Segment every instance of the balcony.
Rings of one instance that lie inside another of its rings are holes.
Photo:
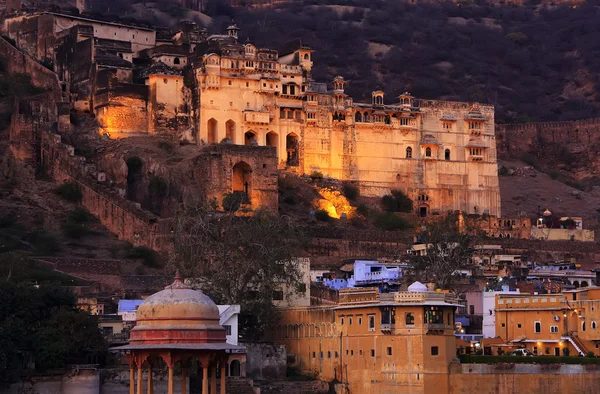
[[[384,323],[380,324],[380,330],[383,332],[392,332],[395,328],[395,324],[382,324]]]
[[[245,122],[255,124],[269,124],[270,122],[270,113],[267,111],[244,111],[244,118]]]

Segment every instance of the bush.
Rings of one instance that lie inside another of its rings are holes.
[[[171,153],[173,150],[173,146],[169,143],[165,141],[160,141],[158,145],[158,147],[166,152]]]
[[[374,221],[375,226],[384,230],[389,231],[402,230],[409,229],[410,225],[404,218],[400,217],[395,214],[391,212],[384,212],[376,215]]]
[[[328,215],[330,214],[325,210],[320,209],[315,212],[315,218],[320,221],[325,222],[329,221],[332,218]]]
[[[79,239],[93,232],[83,223],[66,222],[61,225],[61,229],[65,236],[75,239]]]
[[[98,219],[93,215],[84,207],[77,207],[69,213],[68,217],[68,221],[74,223],[81,224],[98,222]]]
[[[343,185],[343,192],[344,196],[350,200],[354,200],[358,197],[359,193],[359,191],[357,187],[351,183],[345,182]]]
[[[356,212],[359,214],[366,217],[369,213],[370,211],[369,207],[365,204],[361,204],[357,207]]]
[[[501,176],[507,176],[508,174],[508,169],[504,166],[500,166],[498,170],[498,175]]]
[[[592,351],[588,351],[586,354],[587,357],[591,358],[595,358],[596,356],[596,354]]]
[[[151,249],[146,247],[134,247],[136,248],[129,249],[126,254],[126,258],[135,259],[142,259],[144,265],[148,267],[155,268],[160,267],[159,259],[158,253]]]
[[[242,204],[247,204],[250,202],[247,193],[240,191],[229,193],[225,193],[223,198],[222,205],[224,210],[230,212],[234,212],[238,210]]]
[[[314,180],[318,180],[323,179],[323,175],[322,172],[314,170],[310,175],[310,178]]]
[[[539,164],[537,161],[537,160],[532,154],[528,153],[524,153],[520,156],[520,160],[524,162],[530,166],[536,168],[536,169],[539,168]]]
[[[43,255],[53,255],[61,251],[61,247],[59,242],[57,238],[43,230],[36,230],[28,235],[26,238],[33,246],[35,250],[36,254]]]
[[[391,194],[385,195],[383,196],[381,201],[383,206],[386,211],[393,212],[403,212],[408,213],[412,212],[412,200],[405,195],[401,190],[395,190],[397,189],[391,191]]]
[[[68,201],[79,203],[82,199],[82,192],[80,187],[77,183],[73,182],[66,182],[58,187],[55,192],[64,199]]]
[[[294,195],[286,195],[284,198],[284,202],[287,204],[292,205],[296,205],[298,202],[298,198]]]

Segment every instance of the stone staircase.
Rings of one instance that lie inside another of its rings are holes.
[[[226,392],[229,394],[254,394],[254,392],[252,380],[236,377],[228,377],[226,380]]]

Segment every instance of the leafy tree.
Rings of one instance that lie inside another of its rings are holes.
[[[425,254],[411,256],[410,276],[414,279],[424,282],[433,282],[441,289],[453,289],[458,278],[457,270],[471,267],[474,248],[477,238],[472,229],[459,228],[459,216],[455,214],[449,214],[436,222],[429,223],[421,228],[417,235],[419,242],[426,245]]]
[[[405,195],[401,190],[393,189],[391,193],[383,196],[381,201],[384,209],[390,212],[403,212],[408,213],[412,212],[412,200]]]
[[[241,306],[242,319],[246,321],[245,331],[240,334],[249,339],[258,339],[277,323],[279,315],[272,301],[274,292],[283,288],[289,290],[283,294],[287,299],[305,291],[302,286],[300,269],[296,259],[299,255],[303,241],[303,233],[291,223],[289,219],[264,210],[255,211],[252,216],[244,217],[236,216],[235,212],[217,213],[205,204],[182,204],[176,212],[174,227],[174,247],[170,256],[170,263],[181,270],[188,277],[194,278],[195,284],[216,302],[222,304],[237,304]]]

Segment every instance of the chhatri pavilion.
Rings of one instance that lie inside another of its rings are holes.
[[[181,373],[181,386],[180,393],[186,394],[187,385],[186,370],[194,361],[202,364],[202,394],[217,394],[217,375],[220,374],[220,394],[226,394],[226,385],[225,380],[229,354],[244,351],[243,347],[227,343],[225,328],[219,324],[219,311],[217,306],[208,296],[185,285],[177,272],[174,283],[168,286],[163,290],[150,296],[138,307],[136,326],[130,331],[130,344],[113,349],[126,353],[130,368],[130,394],[153,393],[153,368],[164,363],[168,369],[168,394],[175,394],[174,381],[176,363]],[[143,375],[145,369],[147,373],[147,382],[145,391]]]

